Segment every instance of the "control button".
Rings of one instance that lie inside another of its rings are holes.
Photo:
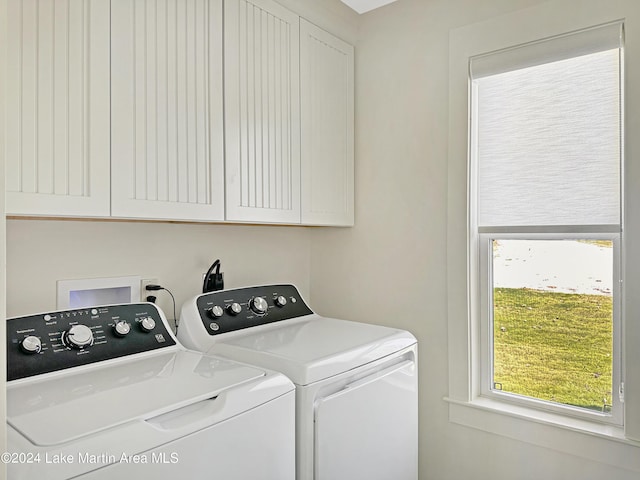
[[[296,303],[297,301],[298,300],[294,297],[290,297],[291,304],[292,303]]]
[[[125,321],[118,321],[114,326],[114,332],[117,336],[122,337],[126,336],[130,331],[131,327],[130,324]]]
[[[241,313],[242,309],[241,304],[235,302],[227,306],[227,311],[230,315],[235,316]]]
[[[260,297],[255,297],[251,300],[250,305],[251,309],[257,314],[260,315],[264,315],[267,311],[268,307],[268,303],[267,302],[264,298]]]
[[[52,316],[48,314],[44,316],[45,323],[46,322],[47,322],[51,321],[52,317]]]
[[[144,317],[140,322],[140,326],[142,330],[142,331],[146,333],[151,331],[155,328],[156,324],[154,319],[151,317]]]
[[[24,353],[31,354],[35,354],[41,352],[41,342],[39,338],[35,336],[28,336],[24,338],[20,344],[21,349]]]
[[[96,309],[92,309],[91,312],[92,315],[96,315],[98,314],[98,310]]]
[[[211,330],[216,331],[220,328],[218,324],[214,322],[211,322],[210,325],[209,324]]]
[[[278,307],[284,307],[287,303],[287,298],[281,295],[277,297],[276,297],[274,301],[275,305]]]
[[[73,348],[82,348],[91,345],[93,342],[93,334],[90,328],[85,325],[80,324],[74,325],[62,336],[64,343]]]
[[[211,308],[206,310],[206,313],[210,318],[215,319],[219,318],[224,314],[224,310],[218,305],[216,305]]]

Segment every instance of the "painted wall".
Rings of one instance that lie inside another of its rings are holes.
[[[639,474],[518,441],[449,423],[447,403],[442,399],[448,394],[447,307],[447,237],[449,30],[544,2],[536,0],[400,0],[362,16],[356,48],[356,226],[352,229],[324,229],[312,232],[311,289],[314,306],[321,314],[406,328],[417,336],[419,342],[420,394],[420,476],[421,480],[494,479],[635,479]],[[569,10],[556,15],[572,15]]]
[[[57,221],[47,220],[8,220],[7,228],[7,315],[12,316],[50,310],[56,307],[56,280],[69,279],[139,275],[145,278],[155,278],[174,294],[178,307],[189,298],[201,292],[203,275],[215,258],[221,258],[226,286],[231,288],[252,284],[279,282],[296,283],[306,297],[310,290],[310,229],[303,227],[287,227],[119,222]],[[166,293],[157,292],[158,303],[169,318],[173,318],[170,298]]]

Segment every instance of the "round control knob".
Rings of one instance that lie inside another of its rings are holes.
[[[278,307],[284,307],[287,303],[287,298],[281,295],[277,297],[276,297],[274,301],[275,305]]]
[[[235,302],[227,306],[227,310],[230,315],[235,316],[241,313],[242,309],[241,304]]]
[[[130,324],[125,321],[118,321],[114,326],[114,333],[119,337],[123,337],[127,335],[130,331],[131,327]]]
[[[206,310],[207,315],[211,318],[214,319],[220,318],[224,313],[224,310],[218,305],[216,305],[211,308]]]
[[[144,317],[140,322],[140,326],[143,332],[147,333],[151,331],[155,328],[156,324],[154,319],[151,317]]]
[[[250,301],[250,306],[254,313],[258,314],[259,315],[264,315],[267,311],[268,307],[268,303],[267,302],[264,298],[260,297],[255,297]]]
[[[85,325],[80,324],[74,325],[63,335],[63,339],[64,343],[73,348],[82,348],[91,345],[93,342],[93,334],[90,328]]]
[[[22,351],[27,354],[35,354],[41,352],[41,342],[39,338],[35,336],[28,336],[23,339],[20,345]]]

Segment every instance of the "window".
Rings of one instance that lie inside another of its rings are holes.
[[[470,124],[470,271],[478,300],[473,314],[479,317],[481,345],[480,393],[489,397],[615,424],[622,424],[621,388],[620,313],[621,305],[620,270],[622,219],[622,25],[615,23],[470,59],[471,83]]]

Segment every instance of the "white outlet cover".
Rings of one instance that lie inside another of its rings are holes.
[[[124,276],[120,277],[99,278],[64,280],[57,281],[57,309],[67,309],[82,308],[101,305],[138,302],[140,298],[140,294],[141,276]]]
[[[397,0],[341,0],[341,1],[360,14],[364,13],[391,3],[395,2]]]

